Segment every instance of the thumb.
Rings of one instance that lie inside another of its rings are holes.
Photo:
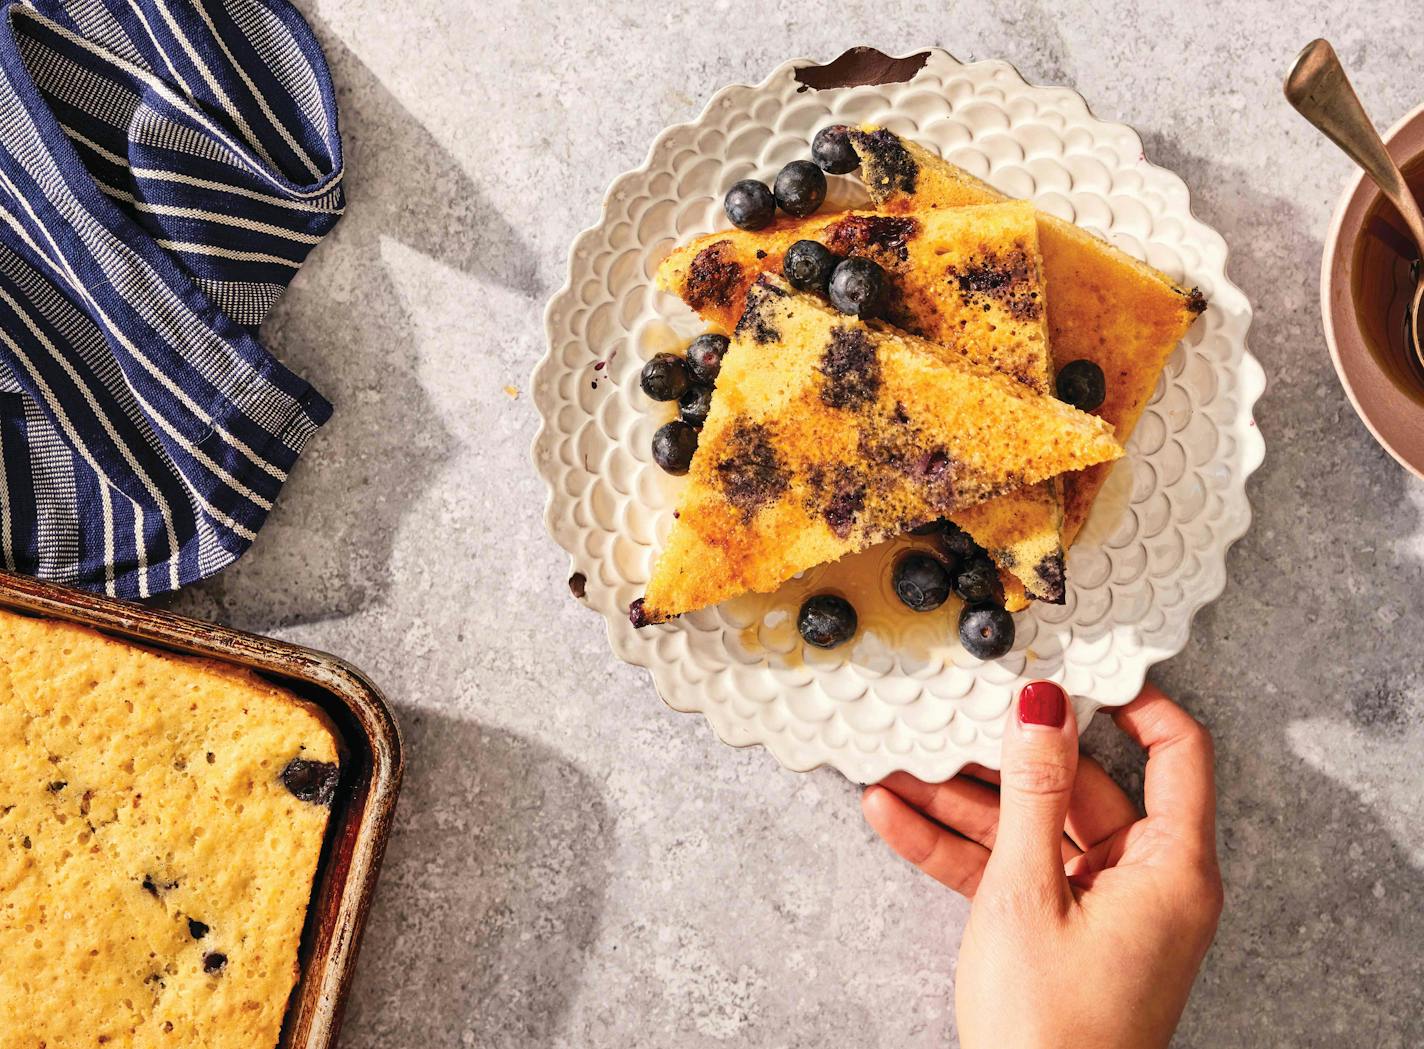
[[[1038,681],[1026,685],[1020,693],[1002,744],[999,828],[984,880],[1007,878],[1012,883],[1052,894],[1068,892],[1063,862],[1062,843],[1065,822],[1077,769],[1078,754],[1076,718],[1066,692],[1054,682]]]

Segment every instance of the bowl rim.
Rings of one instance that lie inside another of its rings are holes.
[[[1412,474],[1424,479],[1424,407],[1404,393],[1382,372],[1365,343],[1357,321],[1351,287],[1355,247],[1362,229],[1364,217],[1382,194],[1361,169],[1347,182],[1332,217],[1322,256],[1320,280],[1320,295],[1323,329],[1335,371],[1356,414],[1380,446]],[[1400,164],[1424,155],[1424,102],[1401,117],[1383,136],[1389,152]]]

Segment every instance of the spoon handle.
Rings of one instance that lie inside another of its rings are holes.
[[[1332,46],[1325,39],[1316,39],[1303,49],[1285,79],[1285,94],[1292,106],[1347,154],[1373,179],[1401,215],[1420,250],[1424,254],[1424,218],[1401,173],[1359,100]]]

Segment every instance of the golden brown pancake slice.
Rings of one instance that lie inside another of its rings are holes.
[[[761,272],[780,272],[785,252],[799,239],[819,240],[837,254],[870,257],[885,270],[891,283],[884,316],[895,326],[936,344],[927,351],[948,362],[960,358],[1005,372],[1042,395],[1053,391],[1035,210],[1028,203],[1016,202],[892,215],[853,211],[803,220],[783,219],[761,232],[734,230],[702,236],[674,250],[658,270],[658,285],[679,295],[707,320],[729,330],[741,315],[748,288]],[[954,520],[1021,582],[1006,588],[1009,608],[1022,607],[1022,591],[1052,603],[1064,600],[1061,496],[1055,484],[1010,493],[956,515]]]
[[[719,383],[666,546],[657,561],[645,596],[629,610],[635,625],[656,622],[751,591],[769,592],[796,573],[1014,489],[1121,455],[1108,425],[984,366],[935,359],[924,341],[837,313],[812,296],[795,292],[780,278],[764,274],[746,295],[746,307],[723,361]]]
[[[1094,412],[1114,425],[1119,440],[1126,442],[1152,393],[1169,355],[1207,303],[1198,289],[1189,289],[1075,225],[1039,211],[1039,239],[1049,296],[1047,316],[1050,348],[1057,369],[1079,358],[1096,361],[1106,376],[1107,400]],[[876,207],[884,212],[922,215],[925,209],[959,207],[1008,200],[1004,194],[915,143],[882,128],[867,126],[851,131],[851,139],[861,159],[861,175]],[[1065,479],[1064,542],[1073,542],[1111,468],[1106,463]]]

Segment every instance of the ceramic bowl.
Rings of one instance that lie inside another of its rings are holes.
[[[1377,441],[1400,463],[1416,475],[1424,478],[1424,409],[1385,374],[1368,349],[1357,319],[1351,291],[1355,250],[1366,216],[1381,197],[1377,186],[1360,171],[1348,184],[1335,211],[1322,258],[1321,295],[1324,330],[1336,371],[1355,410]],[[1424,152],[1424,104],[1405,116],[1384,137],[1391,154],[1401,167]]]

